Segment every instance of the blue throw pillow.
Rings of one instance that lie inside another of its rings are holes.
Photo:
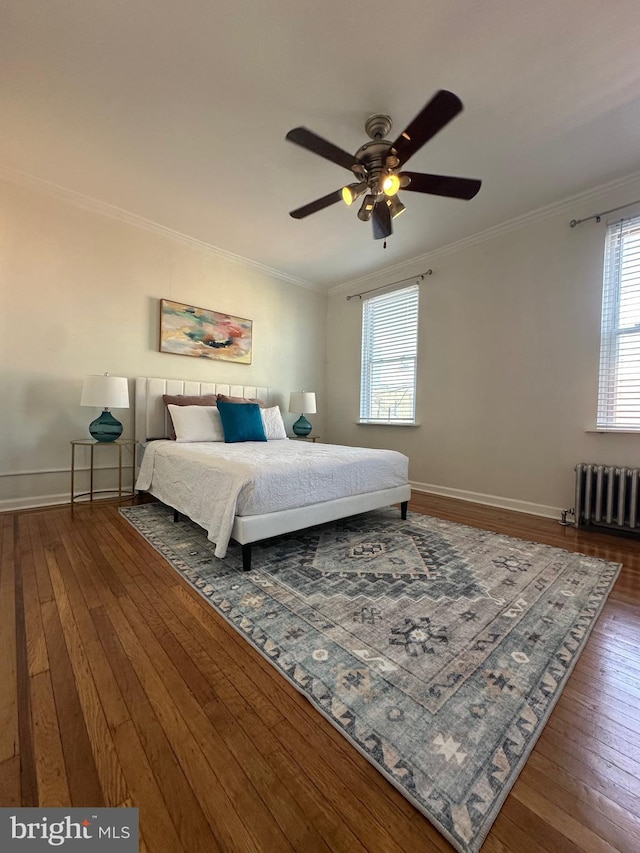
[[[252,403],[234,403],[218,400],[217,405],[223,427],[225,443],[232,443],[250,441],[267,441],[259,405]]]

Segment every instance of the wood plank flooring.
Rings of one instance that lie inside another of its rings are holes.
[[[119,515],[116,503],[99,501],[94,504],[0,514],[0,806],[139,806],[143,850],[153,853],[240,852],[426,853],[453,849],[395,789],[186,583]],[[619,579],[558,704],[485,842],[483,853],[513,853],[640,850],[640,541],[602,533],[580,532],[549,520],[414,492],[412,510],[624,563]]]

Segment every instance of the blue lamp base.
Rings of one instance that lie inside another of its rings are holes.
[[[90,423],[89,428],[89,432],[94,439],[99,442],[112,442],[119,438],[123,431],[123,425],[113,416],[109,410],[105,409],[100,416]]]
[[[312,428],[311,423],[307,420],[303,414],[301,414],[300,418],[293,424],[292,428],[295,435],[300,436],[307,436],[311,432]]]

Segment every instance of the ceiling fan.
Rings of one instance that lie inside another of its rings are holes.
[[[357,216],[363,221],[372,221],[374,239],[384,239],[392,234],[391,220],[401,214],[405,209],[397,194],[400,189],[416,192],[469,200],[477,194],[481,185],[480,180],[405,171],[400,171],[412,156],[464,108],[457,95],[445,90],[439,90],[394,142],[385,138],[391,130],[392,122],[388,115],[378,114],[372,116],[365,122],[365,130],[371,141],[364,143],[353,156],[302,126],[287,132],[286,139],[352,172],[356,180],[338,190],[290,212],[291,218],[302,219],[341,200],[350,206],[358,197],[365,196]]]

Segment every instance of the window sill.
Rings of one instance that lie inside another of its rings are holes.
[[[361,426],[376,426],[399,427],[419,427],[421,423],[417,422],[400,422],[378,421],[355,421],[356,425]]]
[[[589,428],[585,429],[585,433],[606,434],[617,434],[640,435],[640,427],[636,429],[626,429],[604,428]]]

